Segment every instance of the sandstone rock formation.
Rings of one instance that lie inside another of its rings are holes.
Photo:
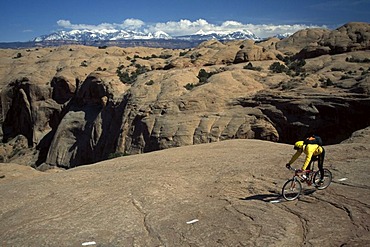
[[[3,160],[25,164],[45,168],[49,166],[68,168],[100,161],[120,155],[142,153],[175,147],[233,139],[258,139],[290,143],[312,132],[321,135],[328,144],[338,143],[346,139],[355,131],[370,126],[369,108],[370,74],[368,63],[369,51],[368,23],[350,23],[333,31],[325,30],[303,30],[284,40],[269,39],[263,42],[239,41],[224,43],[212,40],[191,49],[179,50],[156,48],[124,48],[113,47],[101,48],[82,46],[65,46],[54,48],[39,48],[23,50],[1,50],[0,79],[2,118],[2,153],[14,146],[6,144],[15,138],[26,137],[29,152],[23,156],[14,151],[13,157],[3,155]],[[296,58],[306,58],[304,62],[297,62]]]
[[[313,46],[317,46],[320,41],[322,40],[325,35],[325,34],[330,33],[330,31],[326,29],[312,28],[308,29],[307,29],[299,31],[295,33],[289,37],[281,41],[276,44],[278,50],[282,51],[285,54],[294,55],[307,47]]]
[[[275,60],[276,60],[276,57],[274,53],[264,47],[260,45],[255,45],[253,41],[249,40],[251,41],[245,42],[242,43],[240,47],[242,49],[238,51],[235,57],[234,62],[235,63],[240,63],[254,61]]]
[[[352,51],[363,50],[368,50],[370,47],[370,28],[369,24],[365,23],[359,23],[353,22],[355,23],[349,23],[329,33],[326,33],[323,38],[318,45],[327,46],[331,49],[331,54],[335,54],[340,53]]]
[[[366,23],[351,22],[333,31],[323,30],[307,30],[307,34],[303,31],[297,32],[285,41],[277,44],[282,48],[285,49],[291,44],[301,44],[301,49],[295,56],[296,58],[305,59],[319,56],[327,54],[337,54],[354,51],[365,50],[369,50],[370,44],[369,39],[370,41],[370,25]],[[296,37],[308,37],[305,41]]]

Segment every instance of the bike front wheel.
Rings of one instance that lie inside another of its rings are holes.
[[[313,178],[313,183],[316,188],[320,190],[327,188],[330,184],[332,180],[332,174],[328,169],[324,168],[324,175],[322,180],[320,183],[321,173],[320,171],[316,171]]]
[[[292,178],[294,179],[290,179],[284,183],[282,190],[282,195],[286,200],[291,201],[297,199],[301,193],[302,189],[302,185],[300,181],[296,179]]]

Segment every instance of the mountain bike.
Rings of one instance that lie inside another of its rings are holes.
[[[282,189],[282,195],[285,200],[291,201],[297,199],[300,195],[302,191],[302,183],[306,183],[309,186],[313,185],[316,189],[321,190],[327,188],[330,184],[332,180],[332,173],[326,168],[324,168],[324,175],[323,180],[320,181],[321,174],[320,170],[315,171],[313,168],[315,164],[312,164],[312,170],[308,169],[309,170],[303,170],[297,169],[290,167],[286,167],[290,170],[294,171],[293,177],[285,182]]]

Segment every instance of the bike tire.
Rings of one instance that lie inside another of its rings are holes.
[[[330,184],[332,180],[332,174],[329,169],[324,168],[324,175],[323,182],[322,184],[318,184],[319,182],[321,173],[320,170],[316,171],[313,178],[313,183],[315,187],[319,190],[322,190],[327,188]]]
[[[290,179],[284,183],[282,190],[282,194],[283,198],[289,201],[291,201],[297,199],[300,195],[302,191],[302,186],[301,182],[297,179]]]

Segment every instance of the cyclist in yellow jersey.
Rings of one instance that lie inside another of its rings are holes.
[[[320,171],[320,176],[321,174],[320,180],[322,180],[324,176],[323,164],[324,162],[325,155],[325,151],[323,147],[318,145],[319,144],[304,144],[304,141],[297,141],[294,146],[294,149],[297,150],[296,152],[291,159],[286,165],[289,168],[292,163],[303,153],[307,154],[306,155],[306,158],[304,163],[302,167],[302,171],[310,168],[311,162],[317,160],[318,162],[318,167]]]

